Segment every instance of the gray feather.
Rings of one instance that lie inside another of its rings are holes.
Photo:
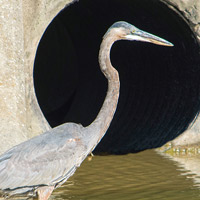
[[[32,190],[42,185],[56,185],[66,180],[74,173],[76,169],[87,155],[87,149],[85,145],[82,141],[83,126],[72,123],[67,123],[56,128],[52,131],[45,132],[44,134],[40,135],[29,140],[14,147],[5,153],[0,157],[0,188],[2,191],[17,190],[24,188],[24,191],[27,191],[27,189]]]

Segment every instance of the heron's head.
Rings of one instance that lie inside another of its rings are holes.
[[[174,46],[174,45],[166,40],[163,39],[147,32],[143,31],[132,25],[128,23],[123,21],[120,21],[115,23],[109,28],[107,33],[111,31],[112,29],[117,35],[119,40],[134,40],[148,42],[153,43],[159,45],[170,46]]]

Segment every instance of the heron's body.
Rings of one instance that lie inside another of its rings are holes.
[[[99,57],[99,61],[100,67],[103,73],[108,80],[108,89],[106,97],[102,107],[94,122],[86,128],[78,124],[72,123],[66,123],[16,146],[9,150],[0,157],[0,192],[8,196],[26,193],[33,195],[38,195],[40,200],[47,200],[54,189],[66,181],[75,171],[85,158],[96,146],[106,132],[111,122],[116,109],[119,95],[119,78],[118,73],[111,64],[110,59],[110,50],[114,42],[118,40],[138,40],[155,43],[161,45],[172,46],[172,44],[167,41],[138,29],[132,25],[125,22],[115,22],[107,32],[104,37],[100,48]]]
[[[52,131],[48,131],[41,135],[33,138],[10,149],[7,153],[0,157],[0,187],[5,193],[12,194],[18,194],[28,192],[32,192],[36,191],[38,187],[45,186],[54,186],[56,187],[68,178],[74,173],[76,169],[84,159],[88,152],[87,143],[82,126],[72,123],[67,123],[56,128]],[[84,152],[81,155],[80,152]]]

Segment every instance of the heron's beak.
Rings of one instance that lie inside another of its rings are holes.
[[[131,34],[127,35],[126,38],[126,39],[133,40],[148,42],[153,43],[158,45],[169,46],[174,46],[173,44],[166,40],[154,35],[144,31],[137,29],[139,30],[137,30]]]

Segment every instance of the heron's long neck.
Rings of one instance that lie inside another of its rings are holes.
[[[91,137],[95,137],[97,140],[96,144],[99,142],[106,132],[112,120],[117,107],[118,100],[119,96],[119,87],[120,89],[119,76],[117,70],[112,67],[110,60],[110,50],[112,46],[112,45],[117,39],[117,37],[115,38],[109,34],[107,34],[107,35],[103,40],[100,48],[99,57],[99,62],[101,70],[105,76],[108,80],[108,87],[107,94],[102,107],[99,112],[95,120],[88,127],[91,133],[95,135],[91,136]],[[97,137],[94,136],[96,135]]]

